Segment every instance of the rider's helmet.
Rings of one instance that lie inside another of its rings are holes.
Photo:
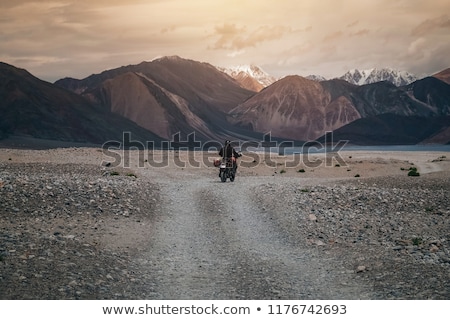
[[[230,140],[225,140],[225,145],[226,145],[230,144]]]

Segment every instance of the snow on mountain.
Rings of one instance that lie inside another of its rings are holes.
[[[419,79],[412,74],[405,71],[400,71],[389,68],[371,68],[373,69],[362,70],[354,69],[350,70],[343,75],[339,78],[347,81],[353,84],[360,85],[368,84],[383,81],[388,81],[392,83],[397,86],[407,85]]]
[[[277,79],[266,72],[260,67],[253,65],[240,65],[235,67],[225,68],[217,68],[221,71],[227,74],[235,79],[241,78],[245,75],[254,79],[264,87],[268,86],[275,82]]]
[[[319,82],[321,81],[325,81],[328,80],[324,77],[320,75],[309,75],[305,77],[307,79]]]

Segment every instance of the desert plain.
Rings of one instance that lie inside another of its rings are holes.
[[[100,148],[60,148],[40,150],[2,148],[0,154],[0,299],[318,299],[450,299],[450,152],[341,151],[337,154],[311,154],[307,157],[244,153],[240,159],[236,181],[221,183],[212,160],[218,157],[215,153],[178,151],[152,151],[140,150],[106,152]]]

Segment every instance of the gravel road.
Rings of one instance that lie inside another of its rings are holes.
[[[0,299],[450,299],[450,254],[449,250],[450,184],[447,162],[429,165],[430,172],[419,177],[408,177],[397,168],[398,175],[356,179],[352,177],[316,178],[321,172],[307,173],[302,177],[285,174],[257,174],[254,169],[241,168],[235,182],[221,183],[215,168],[145,168],[119,169],[105,166],[98,150],[77,150],[41,151],[15,151],[0,160],[0,273]],[[405,165],[394,160],[396,166]]]
[[[372,298],[370,290],[366,285],[351,278],[355,271],[345,268],[340,261],[320,254],[317,250],[295,246],[271,220],[270,213],[259,210],[252,195],[256,187],[266,183],[264,177],[243,177],[234,183],[222,183],[210,177],[200,177],[192,175],[182,182],[161,183],[161,190],[164,195],[163,203],[169,204],[163,209],[164,218],[155,225],[156,233],[145,259],[152,268],[151,273],[156,275],[155,299],[299,299]],[[163,261],[164,267],[159,263],[152,264],[151,261]]]

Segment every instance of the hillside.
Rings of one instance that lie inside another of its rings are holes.
[[[448,68],[444,70],[433,75],[433,77],[440,79],[442,81],[447,82],[445,83],[450,84],[450,68]]]
[[[255,93],[244,89],[232,79],[209,64],[184,59],[174,56],[106,71],[100,74],[94,75],[82,80],[66,79],[59,80],[55,84],[81,94],[92,102],[130,119],[145,128],[167,139],[179,132],[184,136],[196,131],[197,138],[204,140],[216,139],[224,135],[229,126],[224,115],[238,104]]]
[[[26,71],[0,62],[0,139],[12,135],[20,135],[43,139],[78,142],[85,142],[101,144],[109,140],[116,140],[121,141],[123,132],[131,132],[133,137],[142,141],[151,140],[159,140],[159,137],[128,120],[99,107],[93,105],[83,97],[36,78]]]
[[[333,130],[354,120],[360,118],[360,114],[345,97],[340,96],[335,99],[318,82],[297,76],[288,76],[278,81],[261,92],[255,95],[231,111],[229,118],[231,122],[255,131],[268,132],[281,137],[305,141],[314,139],[326,131]]]
[[[427,79],[416,81],[408,87],[397,87],[389,82],[385,81],[362,86],[354,85],[339,79],[318,82],[297,76],[290,76],[280,80],[241,104],[230,112],[230,121],[245,128],[261,132],[271,132],[284,138],[304,141],[313,140],[321,136],[326,132],[335,130],[361,118],[366,118],[384,114],[391,114],[408,117],[413,116],[423,117],[424,121],[429,117],[444,115],[449,115],[447,99],[448,89],[446,84],[438,80],[442,85],[436,86]],[[424,101],[421,92],[426,92],[428,100]]]

